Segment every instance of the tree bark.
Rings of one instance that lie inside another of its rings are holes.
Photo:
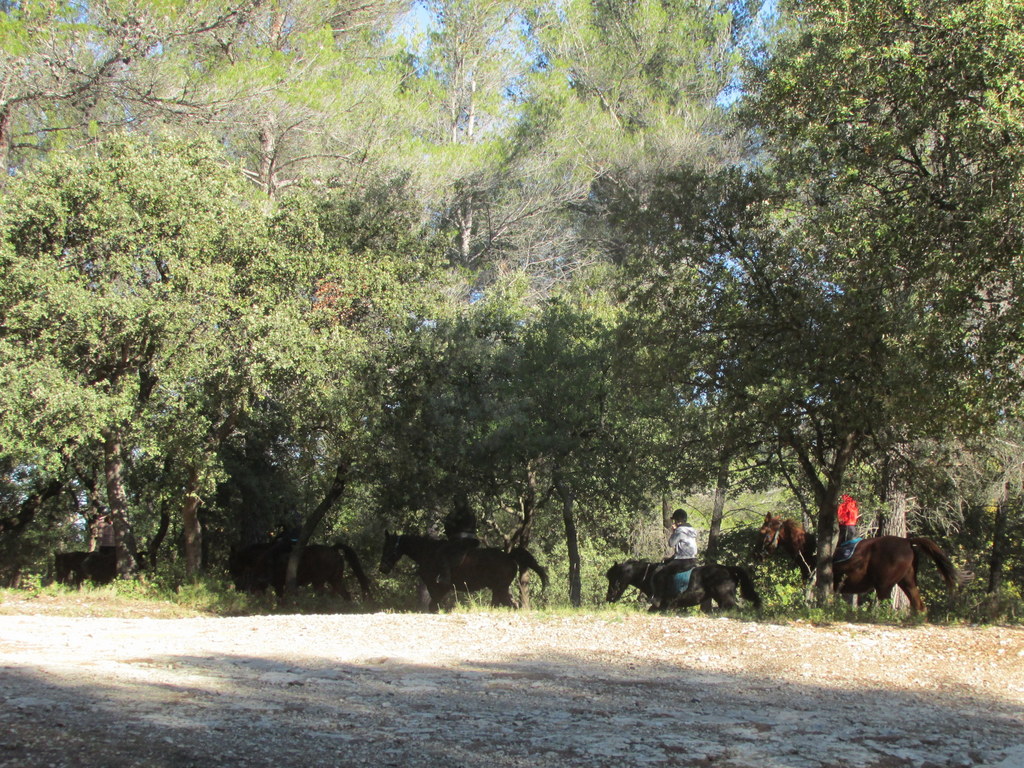
[[[581,561],[579,549],[578,532],[574,515],[574,494],[560,479],[556,484],[562,503],[562,510],[569,564],[569,594],[570,604],[577,608],[581,606],[582,599],[581,572]]]
[[[730,475],[730,457],[724,456],[721,460],[717,474],[711,521],[705,559],[705,563],[711,563],[716,562],[719,541],[724,513],[724,508],[728,490]]]
[[[532,534],[532,527],[534,522],[538,499],[536,471],[531,466],[527,471],[526,488],[520,499],[520,510],[522,522],[512,537],[511,546],[521,546],[526,548],[530,542]],[[530,608],[530,575],[528,569],[520,573],[518,581],[520,600],[520,606],[525,609]]]
[[[136,569],[135,553],[137,549],[132,529],[128,519],[128,503],[123,480],[123,461],[121,437],[117,429],[107,429],[103,431],[104,445],[104,465],[107,494],[107,502],[110,518],[115,532],[117,567],[118,574],[123,577],[132,574]]]
[[[11,130],[12,120],[10,106],[0,109],[0,191],[6,186],[9,171],[10,153],[12,141]]]
[[[200,572],[202,564],[202,532],[198,514],[198,509],[201,501],[199,494],[200,477],[198,469],[194,466],[189,469],[182,509],[182,519],[186,576],[190,578],[196,578]]]
[[[859,433],[849,431],[836,441],[834,452],[830,461],[826,461],[820,447],[790,438],[786,442],[792,447],[807,481],[814,493],[817,509],[815,532],[817,547],[817,558],[814,589],[816,600],[820,606],[826,604],[833,594],[833,575],[832,562],[836,538],[838,501],[843,480],[859,440]],[[819,473],[819,467],[825,476],[824,480]]]
[[[268,115],[260,122],[259,133],[260,154],[258,174],[258,182],[265,194],[270,198],[274,198],[276,194],[275,173],[275,165],[277,149],[275,132],[276,128],[274,118]]]
[[[327,513],[344,492],[347,486],[351,464],[347,456],[340,460],[336,468],[335,475],[327,492],[320,503],[303,522],[298,541],[292,549],[287,564],[285,582],[285,594],[295,594],[298,568],[305,547]]]
[[[31,492],[21,503],[16,516],[8,518],[0,518],[0,536],[19,534],[23,529],[31,523],[40,508],[45,501],[56,496],[62,491],[64,486],[61,482],[54,480],[48,482],[43,489]]]
[[[896,480],[891,480],[892,487],[887,491],[887,498],[888,514],[881,519],[879,533],[881,535],[897,536],[903,538],[907,537],[907,513],[910,506],[910,501],[904,491],[900,488],[894,487]],[[893,609],[899,612],[907,612],[910,608],[909,599],[899,587],[894,587],[890,596]]]

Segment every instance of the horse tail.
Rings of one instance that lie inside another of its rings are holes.
[[[928,554],[935,563],[946,583],[947,587],[951,590],[968,581],[972,578],[972,574],[961,574],[940,547],[931,539],[924,537],[912,537],[907,539],[911,546]]]
[[[521,573],[528,569],[535,571],[539,576],[545,589],[548,585],[548,578],[547,569],[540,565],[531,553],[523,547],[515,547],[508,553],[516,562]]]
[[[360,585],[364,597],[370,597],[370,583],[361,565],[361,563],[356,553],[350,546],[339,540],[334,544],[334,548],[342,552],[345,559],[348,563]]]
[[[752,578],[745,568],[738,566],[728,566],[728,569],[733,578],[739,583],[741,596],[752,603],[756,609],[760,610],[762,603],[761,599],[757,591]]]

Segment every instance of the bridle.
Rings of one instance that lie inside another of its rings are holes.
[[[775,551],[779,545],[785,525],[785,521],[781,520],[776,521],[774,520],[765,527],[770,527],[770,533],[766,533],[763,540],[762,547],[764,551],[770,553]],[[791,552],[813,577],[815,574],[815,568],[809,563],[804,555],[803,548],[798,548],[796,544],[799,538],[789,542]]]
[[[763,549],[770,552],[775,550],[778,547],[780,538],[782,533],[783,523],[781,522],[769,524],[771,531],[770,536],[766,533],[762,545]]]

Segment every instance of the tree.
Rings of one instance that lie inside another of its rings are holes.
[[[9,170],[35,155],[70,143],[95,140],[102,130],[129,124],[138,125],[154,114],[197,114],[208,106],[187,77],[168,82],[162,50],[173,41],[195,41],[245,15],[254,0],[231,4],[198,2],[136,3],[107,2],[86,4],[52,3],[25,0],[0,6],[0,132],[0,187],[6,184]]]
[[[207,36],[167,47],[166,57],[179,63],[181,72],[197,78],[211,105],[211,123],[226,145],[242,162],[245,175],[266,195],[273,198],[304,181],[344,178],[350,182],[370,178],[378,166],[387,165],[404,126],[397,122],[403,111],[397,108],[401,71],[392,64],[390,29],[396,15],[409,5],[403,0],[367,4],[358,0],[335,3],[308,0],[288,3],[264,3]]]
[[[869,436],[936,434],[962,424],[960,403],[977,393],[971,349],[973,315],[946,316],[940,343],[931,319],[918,315],[903,291],[893,290],[892,277],[901,275],[899,263],[891,267],[861,256],[854,245],[841,239],[809,237],[808,216],[793,220],[788,197],[764,174],[731,170],[714,174],[680,170],[657,187],[642,211],[627,207],[617,219],[623,232],[624,253],[636,253],[630,292],[632,307],[646,319],[646,343],[672,365],[657,368],[680,401],[711,412],[716,421],[730,423],[769,456],[778,447],[796,463],[816,505],[819,548],[818,585],[823,596],[831,587],[831,544],[835,530],[835,511],[846,473]],[[919,282],[904,287],[918,299],[932,284]]]
[[[134,567],[125,459],[140,452],[172,457],[180,488],[189,572],[199,569],[200,529],[196,515],[201,492],[212,487],[217,449],[255,399],[293,374],[302,379],[307,340],[295,332],[294,312],[310,298],[293,294],[295,256],[271,243],[271,222],[252,200],[243,182],[209,145],[113,140],[94,156],[59,155],[37,171],[14,180],[4,202],[5,233],[11,256],[3,262],[3,341],[17,353],[3,366],[26,405],[19,428],[27,443],[32,416],[41,414],[61,425],[62,453],[98,447],[102,451],[107,503],[116,525],[122,571]],[[51,375],[29,387],[27,378],[44,366]]]
[[[403,92],[403,100],[410,105],[410,127],[414,139],[406,156],[443,227],[455,236],[449,254],[451,264],[477,274],[506,250],[508,238],[526,211],[503,200],[505,190],[518,181],[510,176],[510,144],[521,110],[523,82],[530,68],[527,45],[520,32],[520,5],[506,0],[433,0],[421,3],[429,18],[425,39],[413,40],[406,56],[410,74]]]
[[[792,13],[792,32],[756,72],[746,118],[761,135],[774,172],[788,184],[792,202],[787,217],[805,238],[804,253],[832,263],[833,306],[840,307],[865,356],[846,374],[863,387],[865,370],[880,385],[875,399],[885,407],[899,401],[909,408],[899,419],[916,434],[961,426],[994,411],[981,396],[1004,397],[1017,385],[1009,363],[1019,358],[1020,339],[1008,327],[1020,327],[1019,260],[1022,252],[1021,203],[1024,157],[1019,151],[1024,125],[1024,105],[1020,91],[1024,45],[1020,29],[1024,11],[1016,4],[956,3],[901,3],[879,0],[854,6],[829,2],[798,2],[782,7]],[[853,420],[837,450],[851,453],[867,434],[878,436],[888,418]],[[819,508],[819,541],[831,535],[831,510]],[[840,480],[833,467],[830,483]]]

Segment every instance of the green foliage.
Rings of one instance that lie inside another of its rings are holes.
[[[961,375],[987,370],[986,355],[1005,361],[1017,342],[1003,333],[1020,306],[1012,274],[1019,269],[1021,193],[1024,180],[1022,74],[1022,10],[1016,3],[907,3],[879,0],[853,6],[832,2],[795,3],[794,32],[759,72],[747,115],[766,137],[774,165],[803,201],[801,222],[806,233],[846,248],[848,266],[863,272],[867,266],[878,275],[858,290],[866,304],[905,307],[900,323],[906,325],[910,314],[919,319],[915,338],[897,346],[929,368],[939,367],[935,356],[970,355],[971,365]],[[967,351],[950,341],[967,314],[976,328]],[[965,412],[979,399],[975,397],[955,398]],[[983,382],[972,380],[980,395]]]
[[[940,586],[925,584],[932,617],[1019,618],[1022,520],[1012,415],[1019,407],[1024,110],[1024,18],[1018,3],[784,2],[781,35],[753,66],[739,113],[758,144],[748,163],[721,170],[739,147],[718,97],[734,81],[741,38],[758,4],[575,1],[544,7],[458,0],[433,3],[429,33],[416,42],[384,34],[399,2],[344,11],[307,1],[227,14],[213,4],[159,1],[131,7],[3,4],[1,18],[0,159],[19,172],[0,181],[0,553],[8,581],[44,579],[56,550],[87,547],[83,521],[109,506],[101,470],[107,437],[120,439],[128,512],[140,538],[154,536],[161,513],[173,515],[167,562],[125,593],[173,595],[223,611],[280,609],[194,580],[178,553],[184,505],[196,499],[214,573],[231,547],[316,510],[340,465],[350,468],[344,494],[321,530],[375,554],[385,524],[423,531],[463,492],[471,498],[490,544],[526,539],[552,571],[553,586],[534,602],[560,608],[569,590],[564,505],[579,528],[584,605],[599,605],[611,554],[660,547],[659,501],[707,490],[720,466],[730,470],[730,509],[761,507],[766,489],[804,502],[817,490],[819,519],[831,522],[830,494],[854,484],[880,513],[893,451],[915,465],[899,479],[922,503],[909,522],[939,537],[979,578],[950,606]],[[755,569],[772,613],[839,621],[843,603],[810,610],[793,574],[766,562]],[[740,516],[741,528],[722,535],[720,559],[747,564],[750,519]],[[381,581],[384,604],[411,606],[408,574]],[[141,137],[172,112],[176,133],[216,134],[216,141]],[[1005,583],[994,596],[984,594],[997,540]],[[63,489],[30,515],[23,503],[52,479]],[[128,116],[135,138],[109,135]],[[57,151],[74,136],[91,139],[73,151]],[[609,267],[622,268],[616,297]]]

